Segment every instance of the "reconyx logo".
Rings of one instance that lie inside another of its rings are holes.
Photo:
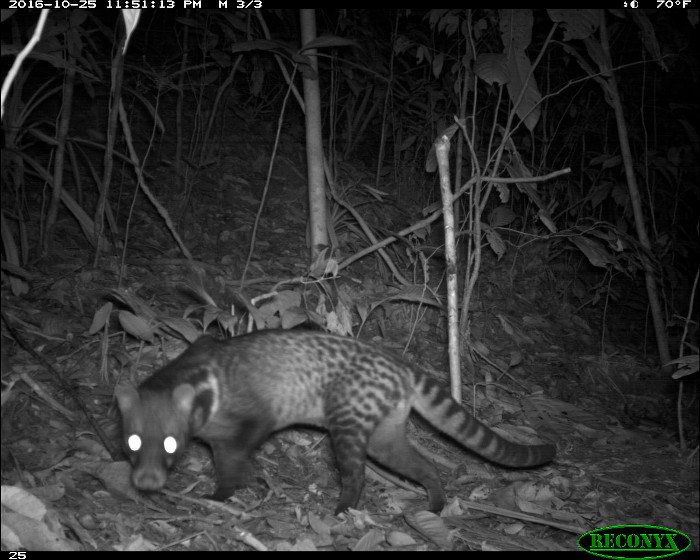
[[[580,537],[578,543],[581,548],[594,555],[616,559],[646,559],[663,558],[677,554],[688,548],[691,543],[690,539],[683,533],[667,528],[643,525],[628,525],[601,528],[586,533]]]

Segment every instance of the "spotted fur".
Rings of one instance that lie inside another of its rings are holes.
[[[464,446],[490,460],[510,467],[529,467],[551,461],[555,451],[552,445],[520,445],[507,441],[470,415],[441,385],[405,360],[360,340],[312,331],[263,331],[222,341],[203,336],[181,355],[138,387],[117,387],[116,395],[123,419],[124,439],[138,434],[141,446],[135,451],[128,449],[133,465],[132,480],[135,487],[148,491],[163,488],[168,470],[193,436],[205,441],[212,448],[218,486],[212,498],[223,500],[244,482],[244,469],[252,453],[273,432],[296,423],[325,427],[329,430],[340,473],[342,489],[336,513],[357,506],[364,481],[366,455],[397,473],[422,484],[427,489],[430,509],[437,512],[444,504],[444,494],[435,466],[415,450],[406,437],[406,421],[412,409]],[[163,444],[168,435],[176,445],[175,452],[165,452]]]

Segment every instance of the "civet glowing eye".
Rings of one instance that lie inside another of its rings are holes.
[[[142,445],[142,441],[140,437],[136,434],[132,434],[132,435],[128,437],[127,442],[129,449],[133,452],[139,451]]]
[[[169,436],[164,439],[163,444],[165,451],[169,454],[174,454],[177,449],[177,442],[175,438],[171,436]]]

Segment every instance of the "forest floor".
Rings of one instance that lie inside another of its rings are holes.
[[[680,449],[678,417],[691,445],[698,445],[697,384],[689,383],[696,400],[676,413],[677,382],[663,376],[655,363],[654,343],[644,335],[644,312],[626,308],[624,300],[612,307],[571,304],[569,280],[550,260],[546,243],[510,250],[500,262],[486,253],[470,314],[476,369],[473,379],[464,378],[463,401],[478,418],[518,441],[529,443],[542,439],[557,443],[557,459],[541,468],[515,471],[487,463],[417,422],[410,429],[411,438],[438,465],[449,502],[440,517],[427,513],[424,491],[370,466],[359,510],[333,516],[340,485],[326,433],[309,429],[288,429],[272,437],[255,456],[251,483],[223,505],[201,499],[214,488],[211,456],[205,446],[194,444],[175,467],[164,492],[142,495],[130,488],[128,462],[109,453],[95,426],[99,426],[114,449],[118,445],[119,419],[112,396],[117,382],[138,383],[187,347],[177,338],[156,336],[151,343],[125,335],[117,318],[119,294],[130,294],[153,313],[180,317],[196,303],[181,287],[192,281],[192,265],[184,259],[158,216],[144,202],[133,215],[128,246],[100,256],[97,268],[76,223],[62,220],[52,255],[34,264],[30,293],[15,298],[3,285],[2,310],[29,345],[61,374],[70,390],[45,365],[16,345],[3,324],[3,391],[2,424],[3,504],[35,521],[27,526],[38,548],[100,550],[246,550],[414,550],[576,550],[579,535],[599,527],[634,524],[670,528],[688,535],[698,547],[698,457]],[[268,160],[242,148],[201,172],[183,210],[184,193],[175,194],[171,168],[163,166],[151,175],[156,195],[178,218],[177,229],[196,262],[204,286],[222,308],[244,313],[239,297],[260,295],[307,272],[305,166],[301,150],[296,146],[283,152],[275,168],[250,263],[245,265]],[[372,253],[328,281],[321,306],[318,289],[297,283],[284,285],[322,317],[340,302],[352,313],[354,332],[448,378],[444,311],[399,298],[390,273]],[[383,186],[395,204],[358,206],[370,223],[395,231],[420,218],[412,187]],[[424,274],[405,242],[396,242],[389,253],[404,273],[422,285]],[[343,165],[343,183],[357,202],[374,178],[359,165]],[[341,259],[364,247],[349,218],[337,217]],[[429,261],[429,285],[442,294],[440,254]],[[108,300],[116,305],[107,328],[95,331],[95,316]],[[421,240],[424,250],[440,236],[438,224],[432,235]],[[90,424],[73,397],[79,398],[96,424]],[[115,214],[124,215],[131,202],[125,196]],[[361,330],[358,310],[372,310]]]

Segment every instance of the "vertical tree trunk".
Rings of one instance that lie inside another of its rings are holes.
[[[303,53],[309,57],[316,76],[315,80],[305,75],[303,79],[305,106],[306,136],[306,149],[308,170],[310,262],[314,262],[319,253],[328,245],[327,218],[327,210],[325,190],[324,168],[323,164],[324,158],[322,136],[318,66],[315,50],[310,48]],[[316,37],[315,10],[311,9],[301,9],[300,14],[302,44],[307,44]]]
[[[599,63],[602,76],[606,79],[608,100],[614,111],[626,178],[634,215],[637,235],[641,245],[651,253],[651,244],[647,233],[644,215],[638,186],[634,172],[633,163],[622,104],[617,85],[616,77],[612,67],[612,60],[604,11],[601,17],[601,44],[605,57],[606,69]],[[663,312],[661,306],[652,262],[647,257],[642,259],[644,266],[647,292],[652,316],[660,361],[663,367],[671,361]],[[671,366],[665,366],[664,371],[671,374]]]

